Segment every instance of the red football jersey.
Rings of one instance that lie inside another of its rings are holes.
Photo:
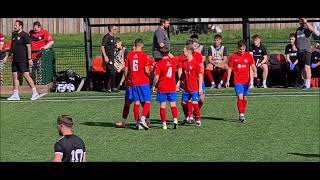
[[[194,59],[193,59],[190,61],[185,60],[182,65],[183,74],[184,80],[184,90],[187,92],[198,92],[199,90],[199,80],[198,75],[201,74],[201,69],[198,61]]]
[[[200,63],[204,63],[202,62],[202,58],[203,58],[201,53],[197,51],[196,51],[192,54],[193,56],[196,60],[197,61]]]
[[[153,72],[154,66],[154,62],[155,62],[153,58],[151,58],[147,57],[149,58],[150,72]]]
[[[129,53],[127,57],[127,61],[125,61],[125,67],[128,68],[129,78],[132,86],[137,86],[149,84],[149,79],[148,74],[145,73],[145,69],[146,65],[148,67],[150,66],[149,61],[148,55],[140,51],[133,51]]]
[[[5,36],[1,33],[0,34],[0,45],[4,45]]]
[[[197,51],[196,51],[192,54],[193,56],[196,60],[197,61],[199,62],[200,68],[201,73],[204,75],[204,64],[202,60],[203,57],[201,53]]]
[[[164,58],[158,62],[155,71],[155,75],[159,75],[158,88],[158,92],[165,93],[171,93],[176,91],[176,85],[175,74],[177,67],[177,63],[175,58],[169,59],[171,58]]]
[[[11,48],[12,40],[11,39],[6,43],[8,44],[4,44],[3,50],[9,50]]]
[[[197,51],[192,54],[192,55],[195,61],[199,63],[200,67],[200,71],[203,75],[204,73],[204,65],[202,61],[202,57],[201,53],[200,53]],[[179,67],[182,67],[182,63],[188,59],[183,55],[181,55],[176,58],[179,58]]]
[[[177,64],[179,68],[183,68],[182,67],[183,62],[186,60],[186,57],[182,54],[178,56],[173,57],[176,59]]]
[[[252,55],[247,52],[244,52],[244,54],[235,53],[230,56],[229,63],[229,67],[233,69],[234,75],[234,84],[239,84],[248,85],[250,82],[250,65],[255,63],[254,62]]]
[[[42,29],[38,32],[34,32],[36,31],[32,30],[29,32],[31,41],[31,46],[32,50],[38,50],[36,51],[42,50],[40,49],[48,43],[48,42],[53,41],[53,39],[49,32],[45,29]]]
[[[126,76],[128,77],[125,77],[125,81],[127,84],[126,83],[127,88],[131,88],[132,86],[131,80],[130,76]],[[125,59],[125,67],[128,67],[126,66],[127,64],[128,59]]]

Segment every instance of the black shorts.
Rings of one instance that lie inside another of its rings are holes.
[[[312,68],[311,70],[312,78],[320,78],[320,66],[315,67],[317,68]]]
[[[23,62],[20,62],[12,61],[12,72],[21,72],[19,73],[29,72],[29,65],[27,61]]]
[[[301,51],[303,52],[298,52],[297,56],[298,55],[299,64],[300,62],[301,64],[302,65],[309,65],[310,67],[311,63],[311,53],[306,51]]]
[[[106,63],[106,66],[107,72],[112,73],[116,73],[116,69],[114,65],[113,66],[113,62],[112,64],[108,63]]]

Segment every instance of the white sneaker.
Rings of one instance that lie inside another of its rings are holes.
[[[144,121],[140,120],[139,124],[145,129],[149,129],[149,127],[146,123],[144,119]]]
[[[173,129],[177,129],[178,121],[179,120],[174,120],[174,125]]]
[[[239,119],[241,123],[245,123],[246,121],[245,116],[244,115],[240,115],[239,118]]]
[[[32,100],[36,100],[40,98],[40,96],[37,92],[35,95],[34,93],[30,99]]]
[[[20,99],[20,97],[16,95],[13,95],[9,97],[8,96],[7,100],[12,101],[19,101]]]
[[[164,122],[162,125],[162,129],[166,130],[167,128],[167,126]]]
[[[261,87],[266,88],[267,88],[267,86],[265,84]]]
[[[201,121],[199,120],[200,121],[196,121],[196,125],[197,127],[201,127]]]
[[[137,130],[143,130],[143,127],[139,124],[137,124],[136,127]]]
[[[192,124],[194,123],[194,118],[192,117],[188,117],[187,119],[187,123]]]
[[[212,89],[216,88],[216,85],[215,84],[211,84],[210,90],[211,89]]]
[[[254,88],[254,85],[252,84],[251,83],[249,88],[252,89]]]

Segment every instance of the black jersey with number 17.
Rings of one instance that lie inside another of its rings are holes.
[[[75,135],[66,135],[61,138],[55,143],[54,148],[55,153],[58,153],[63,155],[62,160],[62,162],[82,162],[83,160],[84,155],[86,152],[86,150],[85,145],[82,139]]]

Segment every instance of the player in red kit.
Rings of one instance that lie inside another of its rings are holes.
[[[198,103],[199,109],[201,109],[204,103],[205,95],[205,91],[204,74],[204,69],[205,55],[204,57],[199,48],[200,45],[198,40],[194,38],[190,41],[189,45],[190,43],[194,49],[194,53],[192,54],[196,61],[199,63],[200,67],[200,71],[202,75],[202,88],[203,92],[200,96],[200,93],[199,96],[200,98]],[[195,115],[195,111],[193,111],[194,116]]]
[[[152,91],[155,92],[155,88],[157,84],[158,89],[157,96],[157,100],[160,104],[160,115],[163,129],[167,129],[166,118],[166,101],[170,102],[172,115],[173,116],[174,128],[175,129],[177,128],[178,120],[178,111],[176,105],[177,98],[176,87],[175,73],[177,68],[177,64],[176,59],[178,58],[169,58],[168,56],[169,52],[169,48],[163,47],[165,48],[160,48],[159,52],[160,51],[162,55],[162,59],[158,62],[155,71],[155,76],[153,82]]]
[[[3,83],[3,75],[4,67],[5,51],[3,49],[5,40],[5,36],[0,32],[0,84],[2,87]]]
[[[229,88],[229,83],[232,70],[234,72],[234,76],[235,92],[238,97],[237,104],[238,109],[239,113],[239,118],[240,122],[245,122],[245,116],[244,116],[247,104],[247,96],[249,95],[250,77],[250,67],[252,68],[254,75],[254,77],[257,77],[257,70],[254,63],[253,56],[247,52],[245,52],[246,48],[246,44],[245,41],[241,40],[238,43],[238,52],[234,53],[230,56],[229,63],[228,73],[226,85],[226,88]]]
[[[146,129],[150,129],[146,123],[146,117],[150,110],[151,95],[149,78],[150,68],[148,55],[142,52],[144,44],[142,39],[135,39],[135,45],[136,49],[128,54],[126,63],[125,64],[125,74],[131,84],[131,91],[129,91],[129,101],[134,103],[134,115],[137,127],[141,130],[141,126]],[[139,111],[140,103],[144,103],[143,108],[142,115],[139,123]]]
[[[183,82],[184,86],[184,91],[182,95],[182,104],[185,112],[186,108],[188,112],[188,117],[184,120],[182,124],[184,124],[189,121],[187,120],[193,119],[193,107],[195,111],[195,117],[197,126],[200,127],[201,125],[200,114],[200,110],[198,104],[199,98],[203,93],[202,84],[203,80],[203,76],[199,62],[193,57],[194,49],[192,45],[187,45],[184,49],[184,55],[186,56],[186,60],[182,62],[183,63],[179,66],[182,68],[182,74],[181,78]],[[188,103],[188,102],[192,102],[193,103]]]
[[[125,102],[123,108],[122,114],[122,118],[123,120],[119,122],[117,122],[116,121],[115,126],[119,128],[124,128],[128,123],[128,119],[127,119],[128,117],[131,104],[131,100],[130,102],[129,97],[130,91],[132,91],[130,80],[131,79],[126,78],[125,81],[126,88],[125,95]]]
[[[122,116],[122,121],[116,122],[115,125],[118,128],[125,128],[128,123],[128,117],[131,104],[130,100],[129,99],[129,94],[131,90],[131,86],[130,79],[129,80],[128,77],[125,80],[126,87],[125,96],[125,102],[123,107]],[[149,112],[146,118],[146,122],[149,128],[151,126],[150,117],[150,112]],[[151,73],[152,71],[154,61],[153,59],[149,58],[150,70]],[[133,45],[133,50],[136,50],[135,45]],[[126,59],[125,61],[127,61]]]
[[[199,62],[198,63],[200,67],[200,71],[202,75],[202,81],[203,79],[204,69],[204,64],[203,64],[205,59],[203,57],[199,49],[199,44],[198,40],[193,38],[194,39],[189,39],[186,43],[186,45],[193,47],[193,51],[194,50],[192,55],[195,62]],[[190,124],[194,122],[194,121],[193,117],[189,118],[188,113],[188,107],[192,107],[193,106],[191,101],[188,101],[186,104],[182,101],[181,103],[186,120],[181,124],[183,124],[187,122]],[[177,89],[179,85],[180,87],[180,78],[182,74],[182,66],[183,62],[187,60],[185,55],[181,56],[176,57],[179,58],[179,65],[178,74],[179,80],[177,84]],[[202,87],[202,92],[201,96],[199,93],[199,99],[198,106],[200,110],[203,105],[205,96],[204,97],[205,91],[205,85],[203,81],[201,85]],[[194,116],[196,116],[195,113],[196,115],[195,109],[193,112]]]

